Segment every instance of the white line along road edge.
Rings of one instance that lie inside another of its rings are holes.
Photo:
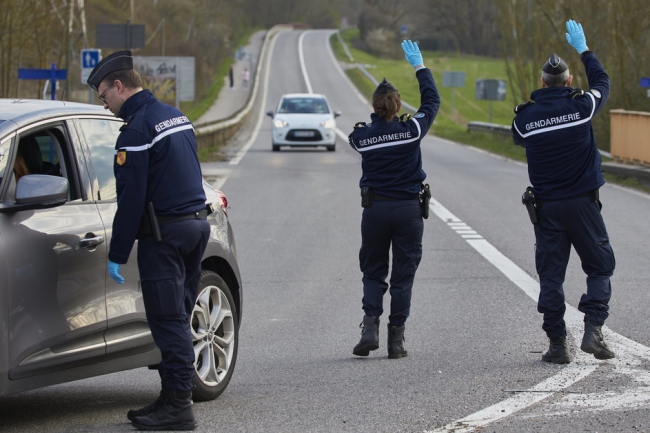
[[[547,379],[528,390],[468,416],[437,429],[429,430],[428,433],[455,432],[453,433],[469,432],[515,413],[551,396],[555,393],[572,385],[596,370],[601,363],[588,354],[578,351],[574,360],[558,374]],[[539,283],[499,251],[478,233],[454,215],[436,200],[432,198],[430,204],[431,211],[462,237],[480,254],[537,303],[539,293]],[[606,361],[610,363],[629,362],[635,358],[646,359],[650,358],[650,348],[633,341],[614,332],[604,326],[603,331],[606,335],[608,343],[616,352],[617,359]],[[573,307],[567,304],[565,319],[570,335],[583,335],[583,314]]]

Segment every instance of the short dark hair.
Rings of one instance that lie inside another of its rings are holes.
[[[377,115],[385,120],[389,122],[393,120],[398,113],[401,105],[401,97],[398,91],[382,94],[374,93],[372,100],[372,105]]]
[[[135,88],[142,87],[142,80],[140,74],[136,70],[132,69],[125,69],[112,72],[105,77],[102,81],[107,83],[110,87],[115,80],[119,80],[125,87],[133,89]]]

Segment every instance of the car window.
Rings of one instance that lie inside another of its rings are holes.
[[[279,113],[299,113],[318,114],[329,113],[329,110],[325,101],[323,98],[302,97],[298,98],[284,98],[280,107]]]
[[[76,122],[83,134],[90,151],[93,166],[98,183],[95,200],[112,200],[116,199],[116,185],[113,168],[116,141],[119,134],[119,129],[123,124],[122,122],[106,119],[80,119]]]
[[[5,178],[6,174],[7,164],[9,159],[9,155],[11,147],[12,142],[10,138],[1,143],[0,144],[0,181]]]
[[[11,165],[11,176],[5,200],[14,201],[16,183],[23,175],[35,174],[65,177],[69,181],[70,189],[69,200],[75,200],[79,196],[75,180],[70,178],[65,161],[65,154],[69,152],[61,124],[54,124],[42,129],[25,131],[18,135],[15,144],[14,159]]]

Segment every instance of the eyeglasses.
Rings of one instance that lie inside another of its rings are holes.
[[[101,95],[98,96],[98,98],[103,104],[107,104],[107,103],[105,99],[106,92],[113,86],[108,86]]]

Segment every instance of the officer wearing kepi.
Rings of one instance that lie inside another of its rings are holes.
[[[422,254],[423,216],[428,217],[428,185],[422,185],[426,175],[422,169],[420,144],[436,117],[440,104],[440,98],[431,71],[424,66],[422,56],[416,43],[403,40],[402,45],[407,60],[415,69],[421,95],[421,106],[412,118],[397,116],[401,108],[401,100],[398,90],[384,78],[373,94],[371,123],[358,122],[349,137],[349,143],[362,157],[362,176],[360,182],[363,210],[361,227],[362,243],[359,255],[360,267],[363,274],[363,294],[362,305],[364,312],[361,340],[353,349],[353,355],[365,356],[379,347],[379,318],[383,312],[383,296],[389,289],[386,279],[389,271],[389,253],[392,246],[393,261],[390,283],[391,302],[388,329],[388,357],[392,360],[408,356],[404,346],[405,321],[409,315],[413,282]]]
[[[530,101],[516,107],[512,130],[515,143],[525,147],[532,190],[528,189],[523,198],[530,210],[536,238],[536,266],[540,281],[538,311],[543,314],[543,329],[550,340],[549,349],[542,356],[543,361],[561,364],[571,362],[566,342],[565,307],[563,284],[572,244],[578,254],[587,277],[587,292],[581,296],[578,308],[584,315],[585,328],[580,350],[594,355],[598,359],[612,359],[616,356],[604,341],[601,328],[607,318],[611,293],[610,279],[615,267],[615,258],[601,213],[602,205],[599,199],[599,189],[605,182],[601,169],[601,159],[594,138],[591,119],[605,106],[610,90],[610,81],[600,62],[588,48],[582,26],[570,19],[566,24],[566,40],[579,54],[584,65],[589,84],[589,92],[571,88],[572,79],[567,64],[557,54],[553,54],[542,68],[541,82],[542,88],[533,92]]]
[[[133,56],[128,50],[114,53],[103,59],[92,71],[87,82],[97,92],[104,107],[125,121],[115,147],[114,171],[116,180],[117,208],[113,223],[109,254],[108,273],[118,283],[123,285],[124,279],[120,274],[120,264],[127,263],[134,241],[138,239],[138,262],[143,299],[152,336],[161,353],[159,368],[162,388],[159,398],[144,408],[129,411],[127,415],[133,426],[141,430],[192,430],[196,427],[191,397],[195,375],[194,364],[195,358],[189,320],[197,295],[201,273],[201,259],[209,238],[210,227],[206,219],[208,213],[193,127],[189,120],[175,108],[158,101],[149,90],[143,90],[141,77],[133,68]]]

